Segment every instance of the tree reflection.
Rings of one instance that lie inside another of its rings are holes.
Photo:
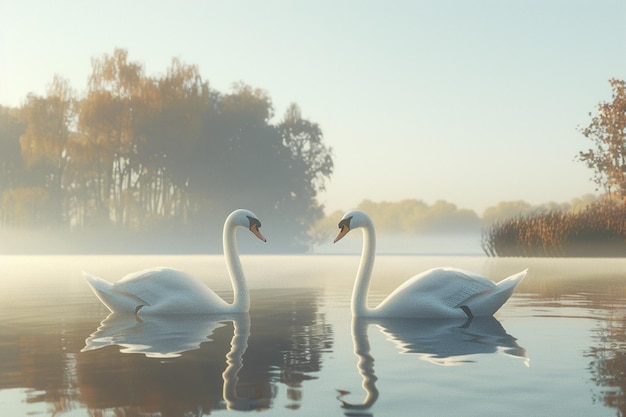
[[[272,290],[256,292],[255,303],[257,307],[253,317],[253,329],[249,341],[249,347],[245,357],[246,363],[240,374],[241,380],[257,380],[256,390],[260,390],[268,395],[275,395],[275,383],[279,382],[287,386],[288,408],[299,409],[303,398],[302,384],[306,381],[318,378],[314,375],[322,369],[322,353],[330,351],[332,344],[332,329],[330,324],[326,322],[325,315],[318,311],[320,292],[312,290]],[[276,300],[282,300],[279,304]]]
[[[78,322],[64,323],[59,327],[53,318],[38,318],[39,324],[30,323],[26,326],[0,326],[0,389],[19,388],[33,389],[27,402],[45,402],[58,412],[87,407],[91,415],[153,415],[174,416],[201,415],[222,409],[245,410],[260,410],[272,407],[280,392],[285,398],[280,402],[295,410],[300,407],[303,395],[302,384],[321,370],[322,354],[332,347],[332,331],[318,307],[320,294],[313,290],[259,291],[249,316],[189,318],[138,321],[133,317],[108,317],[94,330],[93,316]]]
[[[607,406],[618,410],[618,416],[626,416],[626,318],[624,310],[612,311],[607,321],[601,322],[594,337],[598,342],[596,346],[592,346],[585,355],[591,359],[589,366],[592,380],[601,388],[600,393],[595,395],[596,399],[602,402]]]
[[[97,331],[88,338],[82,352],[89,352],[108,346],[119,346],[122,353],[137,353],[149,358],[169,359],[171,363],[166,365],[162,361],[155,366],[149,362],[140,368],[139,375],[134,374],[136,368],[124,369],[134,381],[145,380],[155,384],[149,391],[149,395],[154,396],[155,391],[160,393],[159,397],[177,412],[201,411],[211,408],[211,404],[201,402],[195,404],[192,398],[186,398],[186,393],[203,385],[205,376],[222,367],[224,362],[221,355],[209,356],[208,363],[198,357],[199,364],[193,360],[183,365],[176,363],[172,358],[179,358],[185,353],[200,349],[203,343],[214,341],[209,337],[228,323],[232,323],[232,337],[230,343],[230,349],[226,354],[226,368],[219,379],[212,377],[211,387],[222,385],[222,398],[212,399],[229,409],[241,409],[245,410],[269,408],[267,399],[248,398],[240,397],[237,391],[238,373],[243,365],[243,355],[247,349],[250,332],[250,318],[248,314],[214,315],[183,315],[140,319],[136,316],[111,314],[101,324]],[[86,377],[87,382],[81,383],[81,389],[90,384],[110,383],[107,379],[102,380],[97,373]],[[178,380],[179,372],[178,368],[183,368],[185,377],[174,387],[164,384],[159,380],[168,379]],[[97,409],[102,400],[98,398],[86,397],[88,407],[93,403]],[[102,390],[97,387],[86,391],[92,393],[108,393],[107,389]],[[89,359],[81,370],[86,368],[91,372]],[[191,365],[200,365],[199,369],[186,369]],[[117,355],[117,352],[109,351],[107,355]],[[216,390],[206,386],[208,392]],[[144,402],[151,402],[148,397]]]
[[[26,389],[26,403],[47,402],[56,412],[74,408],[72,404],[78,403],[80,394],[76,377],[76,353],[84,339],[84,334],[88,332],[87,327],[69,318],[65,320],[56,320],[53,327],[49,324],[33,323],[29,320],[14,320],[0,324],[0,390]]]
[[[600,389],[599,393],[592,394],[595,401],[617,410],[619,416],[626,416],[626,311],[623,307],[626,300],[626,289],[624,285],[624,259],[607,259],[600,261],[593,261],[583,258],[572,258],[564,260],[544,259],[534,259],[528,279],[520,286],[519,303],[509,302],[509,307],[521,311],[540,309],[542,315],[552,314],[556,317],[568,317],[593,319],[597,326],[592,335],[594,343],[584,352],[584,356],[590,360],[588,367],[592,380]],[[501,259],[489,259],[490,274],[504,274],[511,264]],[[519,262],[528,262],[527,257]]]

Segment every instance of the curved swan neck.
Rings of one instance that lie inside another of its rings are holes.
[[[231,305],[234,312],[248,312],[250,305],[250,300],[247,286],[237,247],[236,233],[237,225],[233,223],[232,219],[230,216],[224,225],[223,236],[223,241],[224,253],[226,260],[227,269],[232,283],[234,295],[233,303]]]
[[[358,317],[363,317],[374,311],[367,306],[367,300],[369,287],[375,256],[376,237],[373,223],[368,218],[363,227],[363,246],[361,258],[352,294],[351,307],[353,316]]]

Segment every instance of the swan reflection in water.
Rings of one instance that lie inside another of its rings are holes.
[[[464,323],[455,319],[443,319],[431,320],[425,319],[397,320],[387,319],[377,320],[376,323],[386,337],[394,343],[403,354],[416,354],[422,359],[435,364],[446,366],[460,365],[477,361],[471,356],[481,354],[500,353],[513,357],[524,359],[524,363],[528,366],[529,362],[526,356],[526,350],[517,344],[516,338],[508,334],[499,321],[492,316],[487,317],[476,317]]]
[[[201,348],[200,344],[211,340],[210,336],[219,328],[224,327],[228,321],[234,321],[237,334],[238,323],[249,331],[249,318],[247,314],[233,315],[178,315],[149,317],[144,319],[136,315],[128,314],[110,313],[100,324],[97,330],[86,339],[82,352],[94,350],[107,346],[115,345],[121,347],[120,351],[126,353],[139,353],[151,358],[171,358],[178,357],[184,352]]]
[[[230,321],[233,325],[233,333],[230,343],[230,349],[225,355],[226,367],[221,376],[223,383],[222,393],[223,407],[232,410],[246,410],[263,409],[269,406],[267,399],[241,398],[237,395],[238,375],[243,366],[243,356],[247,349],[250,332],[250,318],[248,313],[213,315],[191,315],[157,316],[142,319],[135,315],[112,313],[100,324],[97,330],[86,339],[86,345],[80,352],[94,351],[107,346],[120,346],[120,352],[141,354],[149,358],[158,358],[160,363],[176,361],[183,353],[200,349],[202,343],[213,342],[211,338],[217,329],[227,326]],[[182,361],[181,365],[188,366],[187,361]]]
[[[401,354],[416,354],[421,359],[434,364],[445,366],[461,365],[476,362],[474,355],[500,353],[516,358],[523,359],[525,364],[529,364],[525,349],[518,344],[515,338],[507,333],[498,320],[491,316],[489,317],[476,317],[467,321],[455,319],[388,319],[353,318],[352,329],[354,352],[358,359],[357,367],[362,379],[362,386],[366,394],[365,399],[359,404],[349,403],[343,399],[350,391],[339,390],[339,398],[343,408],[353,410],[366,410],[374,404],[380,395],[376,385],[377,378],[374,371],[374,359],[370,352],[368,330],[369,324],[375,324],[387,338],[397,346]]]

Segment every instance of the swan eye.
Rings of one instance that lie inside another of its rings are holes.
[[[339,230],[340,229],[344,229],[342,228],[347,227],[349,230],[350,228],[350,224],[352,217],[352,216],[341,220],[338,225]]]
[[[250,216],[247,216],[249,220],[249,230],[261,240],[266,243],[266,240],[264,236],[260,233],[259,229],[261,226],[261,222],[257,219]]]
[[[339,222],[338,226],[340,230],[339,233],[333,242],[335,243],[344,237],[350,230],[350,224],[352,217],[348,217],[348,218],[343,219]]]
[[[257,229],[261,227],[261,222],[257,219],[253,217],[249,216],[247,216],[247,217],[249,221],[249,228],[251,228],[255,225]]]

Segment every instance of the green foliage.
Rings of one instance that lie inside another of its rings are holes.
[[[493,224],[483,232],[483,249],[488,256],[574,256],[585,257],[598,256],[602,257],[617,256],[626,256],[626,206],[609,200],[593,203],[583,210],[574,212],[552,211],[529,215],[523,215]]]
[[[23,108],[18,109],[21,125],[6,111],[0,112],[0,144],[12,158],[0,157],[0,167],[11,179],[4,179],[2,193],[14,185],[36,187],[46,191],[47,199],[39,201],[48,206],[50,223],[76,229],[110,225],[126,229],[143,230],[150,228],[201,229],[218,234],[225,216],[236,207],[251,208],[267,224],[280,223],[282,233],[272,234],[273,242],[295,251],[306,248],[309,223],[323,215],[315,196],[334,171],[331,150],[323,144],[323,135],[318,125],[302,118],[298,106],[293,104],[278,125],[271,122],[274,112],[270,96],[264,91],[239,83],[227,94],[212,90],[199,74],[198,68],[174,58],[163,76],[146,77],[142,63],[129,61],[126,50],[116,49],[113,54],[92,60],[92,72],[87,89],[80,100],[60,77],[55,78],[46,97],[29,96]],[[24,193],[11,193],[12,207],[20,207],[18,199],[33,200]],[[9,160],[22,162],[24,169],[18,170],[9,164]],[[6,204],[3,211],[13,210]],[[16,224],[7,220],[5,226]]]

